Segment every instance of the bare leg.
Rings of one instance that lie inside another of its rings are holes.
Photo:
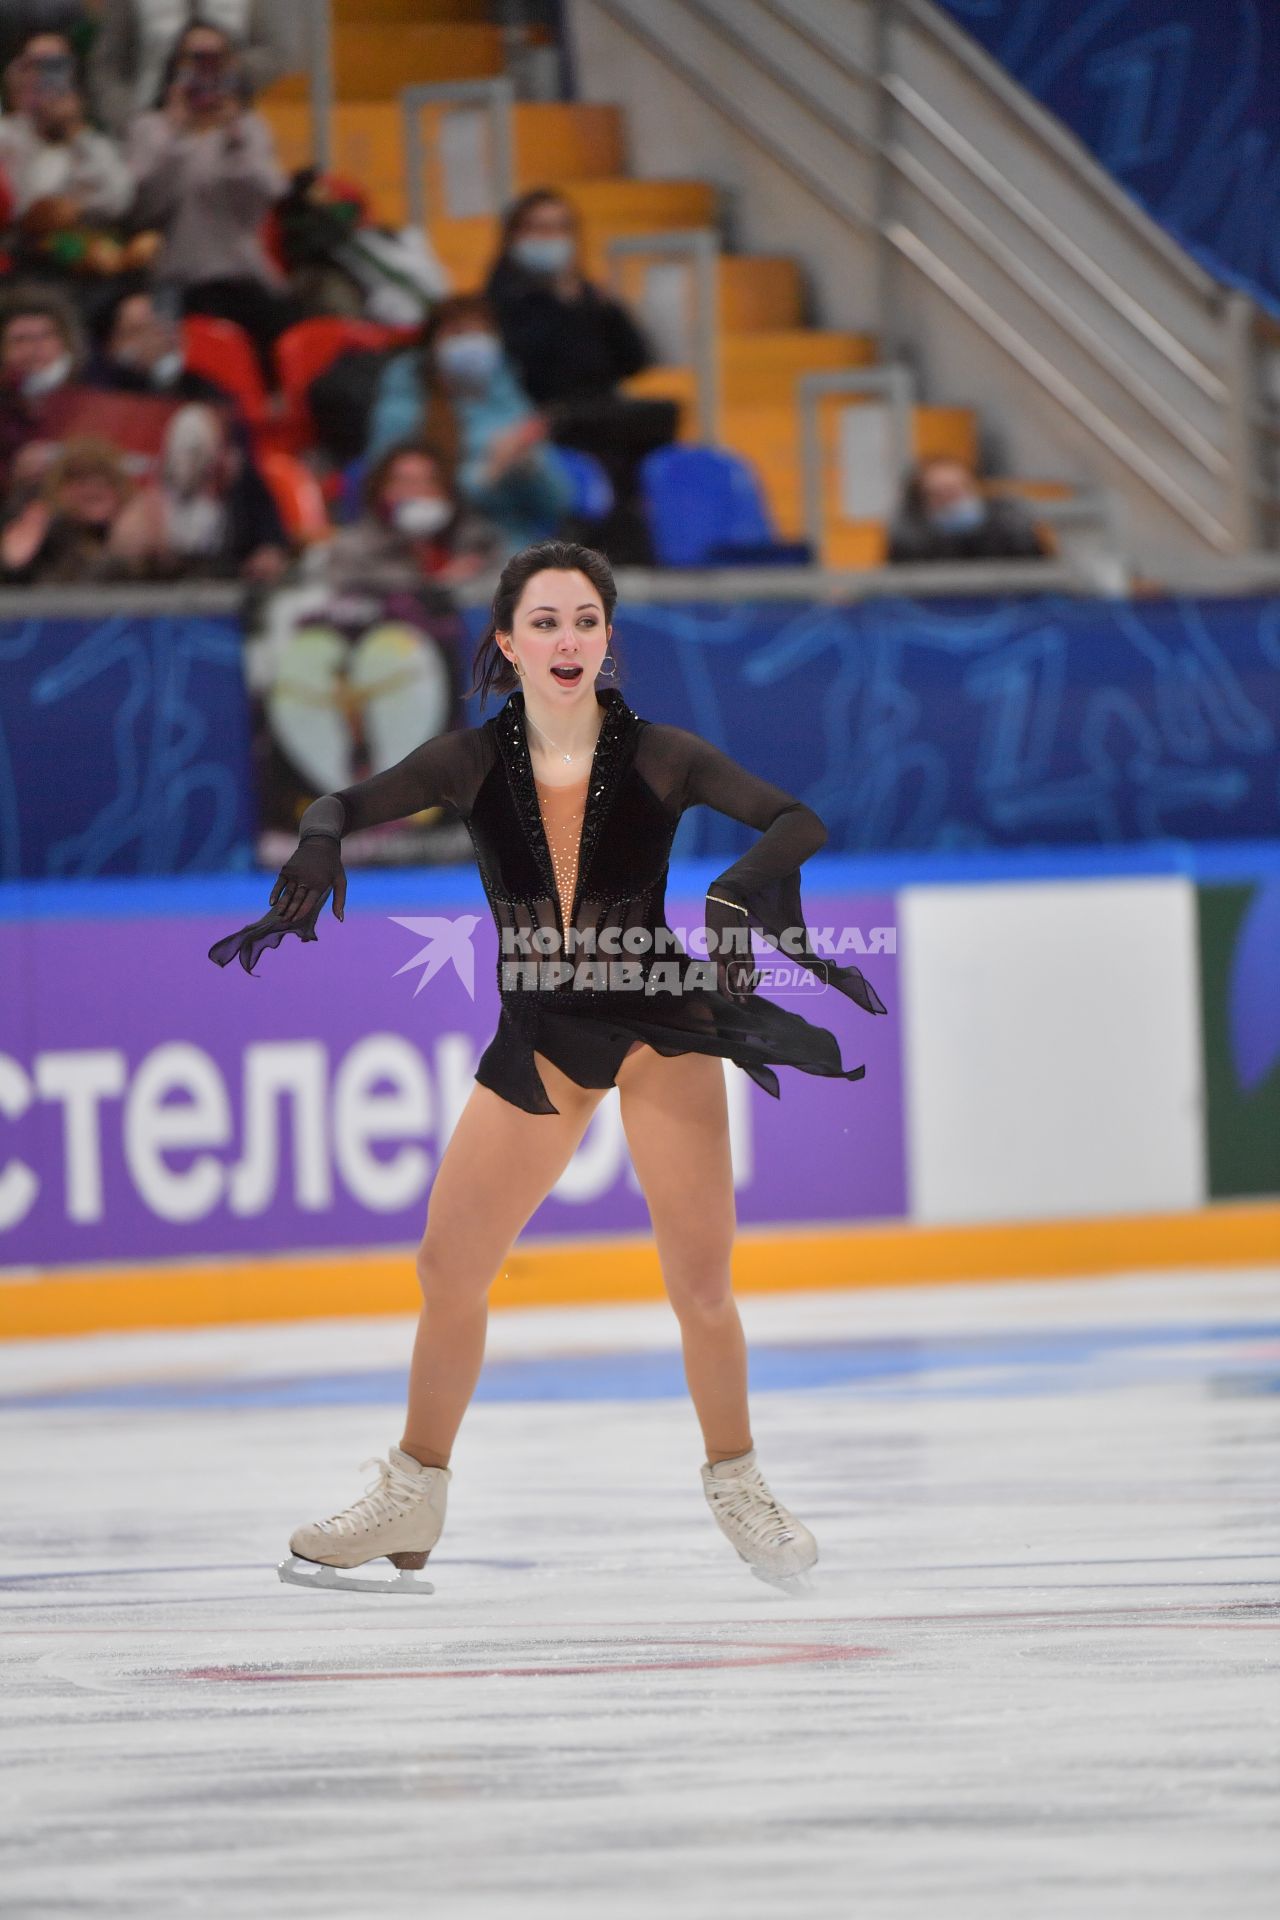
[[[748,1401],[748,1360],[745,1338],[731,1286],[731,1250],[736,1224],[723,1067],[719,1058],[689,1053],[667,1059],[646,1046],[627,1057],[617,1076],[624,1131],[650,1213],[665,1284],[680,1325],[686,1379],[711,1463],[736,1456],[752,1447]]]
[[[534,1056],[557,1115],[526,1114],[481,1085],[474,1088],[451,1137],[430,1191],[425,1233],[416,1260],[424,1298],[411,1366],[408,1406],[402,1449],[424,1465],[447,1467],[456,1435],[476,1387],[484,1357],[489,1289],[517,1235],[567,1166],[604,1092],[579,1087],[539,1053]]]

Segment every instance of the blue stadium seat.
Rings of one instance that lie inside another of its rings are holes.
[[[549,444],[547,450],[560,466],[574,490],[574,497],[569,510],[575,516],[589,520],[603,520],[612,512],[615,500],[614,491],[607,472],[599,460],[585,451]]]
[[[813,556],[805,543],[779,542],[755,475],[748,463],[726,450],[700,445],[672,445],[655,450],[642,462],[638,473],[658,565],[673,567],[726,565],[808,564]]]

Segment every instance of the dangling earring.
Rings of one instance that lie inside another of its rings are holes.
[[[609,652],[603,658],[599,672],[599,677],[616,680],[617,676],[615,659]],[[611,670],[606,674],[605,669],[606,663]]]
[[[522,670],[517,660],[512,656],[509,663],[517,675],[522,675]]]

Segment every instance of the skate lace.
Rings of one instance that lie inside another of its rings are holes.
[[[755,1475],[738,1484],[710,1482],[717,1512],[752,1540],[767,1545],[781,1544],[795,1538],[793,1517],[774,1497],[761,1477]]]
[[[361,1472],[376,1466],[379,1475],[362,1497],[342,1512],[318,1523],[320,1530],[341,1537],[352,1536],[373,1526],[393,1520],[412,1510],[420,1498],[421,1488],[396,1471],[389,1462],[374,1457],[361,1463]]]

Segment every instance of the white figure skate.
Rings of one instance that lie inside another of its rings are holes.
[[[806,1592],[813,1584],[807,1573],[819,1557],[814,1535],[774,1497],[759,1471],[754,1448],[742,1455],[701,1468],[706,1499],[720,1528],[757,1577],[788,1592]]]
[[[393,1445],[388,1460],[365,1461],[362,1467],[377,1466],[378,1478],[360,1499],[337,1516],[298,1528],[290,1538],[290,1558],[279,1564],[280,1581],[307,1587],[350,1590],[431,1593],[435,1587],[419,1575],[444,1526],[450,1468],[426,1467]],[[395,1570],[356,1572],[383,1559]]]

